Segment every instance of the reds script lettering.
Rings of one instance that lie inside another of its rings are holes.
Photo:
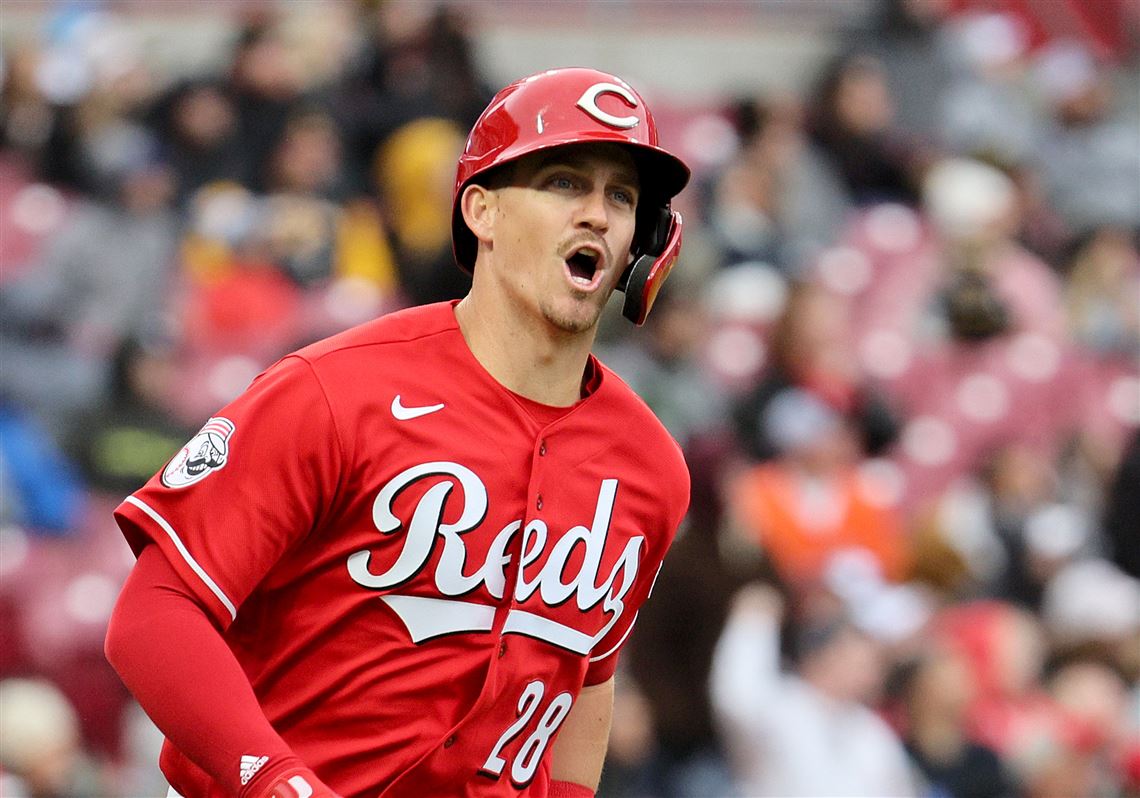
[[[478,527],[486,516],[489,493],[476,473],[455,462],[430,462],[406,469],[381,488],[373,504],[373,523],[384,536],[406,528],[402,548],[395,562],[381,574],[373,574],[368,567],[372,552],[366,549],[351,554],[346,562],[352,580],[369,589],[390,589],[414,577],[425,567],[438,538],[444,542],[434,577],[436,587],[443,596],[462,596],[482,586],[497,600],[504,596],[507,567],[513,557],[507,550],[510,540],[522,527],[522,520],[511,521],[497,533],[481,566],[467,574],[468,552],[462,536]],[[532,519],[522,531],[520,571],[513,596],[521,604],[537,593],[547,606],[556,606],[572,598],[582,613],[601,603],[608,617],[603,629],[590,636],[588,645],[571,645],[575,650],[592,647],[617,623],[625,608],[623,599],[635,583],[644,536],[630,537],[605,581],[597,582],[609,531],[618,484],[617,479],[603,479],[591,526],[575,525],[555,542],[544,564],[532,576],[527,570],[545,551],[550,535],[545,521]],[[411,484],[425,479],[439,479],[419,499],[406,526],[391,508],[396,497]],[[567,627],[548,619],[530,628],[534,635],[566,648]],[[586,548],[580,571],[565,583],[561,578],[573,550],[580,542]],[[451,524],[441,521],[458,482],[463,497],[458,519]],[[468,626],[449,631],[487,631],[489,615],[480,612]],[[416,639],[408,615],[399,613]],[[461,602],[441,602],[441,610]],[[581,631],[570,637],[581,638]],[[472,607],[463,601],[464,610]]]

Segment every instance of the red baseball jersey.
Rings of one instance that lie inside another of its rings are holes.
[[[289,355],[258,377],[244,394],[213,417],[161,473],[120,505],[115,516],[135,551],[153,540],[218,621],[274,727],[319,777],[344,796],[543,796],[549,782],[551,743],[583,686],[607,680],[689,502],[689,477],[678,447],[642,401],[614,374],[591,357],[585,398],[571,408],[545,408],[503,388],[477,363],[457,327],[452,304],[443,303],[389,315]],[[163,762],[175,788],[202,776],[189,761],[168,750]]]

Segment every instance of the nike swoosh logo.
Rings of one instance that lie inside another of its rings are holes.
[[[392,415],[398,420],[408,420],[413,419],[433,413],[443,409],[446,406],[442,403],[427,406],[409,407],[403,405],[401,399],[401,395],[396,395],[392,402],[391,409]]]

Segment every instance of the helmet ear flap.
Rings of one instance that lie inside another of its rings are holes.
[[[671,270],[679,253],[681,245],[683,220],[681,214],[672,210],[667,205],[658,208],[657,213],[644,243],[639,245],[634,261],[624,272],[618,284],[618,289],[624,291],[623,315],[637,326],[644,324],[660,290]]]

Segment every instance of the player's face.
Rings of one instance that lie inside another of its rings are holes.
[[[570,146],[528,156],[516,164],[509,185],[499,190],[495,229],[496,270],[508,296],[563,333],[581,333],[594,328],[627,263],[634,234],[639,185],[638,174],[632,157],[619,146],[606,144]]]

